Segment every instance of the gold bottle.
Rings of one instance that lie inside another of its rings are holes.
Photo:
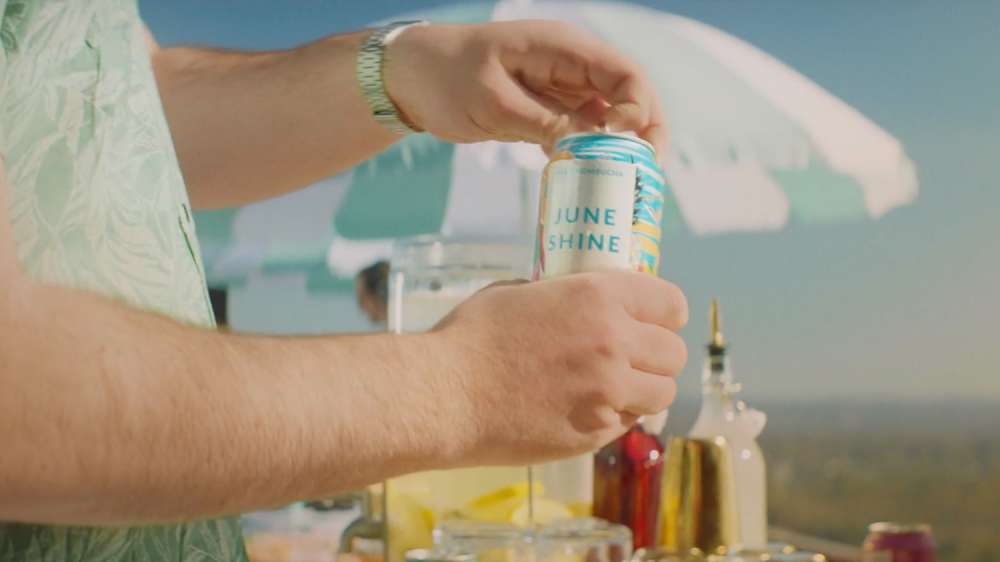
[[[725,555],[738,539],[739,535],[735,488],[730,448],[725,438],[705,439],[690,439],[673,436],[668,442],[665,454],[661,494],[659,545],[663,550],[684,554],[693,553]]]

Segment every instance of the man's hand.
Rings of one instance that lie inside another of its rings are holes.
[[[179,47],[156,50],[151,60],[191,200],[197,208],[216,208],[250,204],[307,186],[364,162],[400,139],[374,120],[356,77],[356,56],[372,30],[329,37],[293,50],[268,53],[216,52]],[[487,140],[526,141],[550,147],[566,133],[599,129],[606,124],[612,131],[635,131],[664,155],[668,139],[664,113],[650,80],[636,63],[606,44],[563,22],[518,21],[469,26],[431,25],[407,29],[387,48],[384,70],[387,92],[410,122],[449,142],[474,142]]]
[[[655,277],[630,273],[581,274],[524,285],[505,284],[486,289],[462,304],[427,337],[437,340],[438,354],[453,360],[435,383],[440,393],[453,399],[446,405],[452,422],[470,430],[463,435],[471,441],[458,447],[460,465],[502,464],[511,465],[541,462],[596,450],[631,427],[639,416],[662,412],[674,399],[676,388],[673,377],[683,369],[688,355],[684,341],[674,332],[687,324],[688,310],[685,296],[673,285]]]
[[[653,144],[659,154],[664,155],[668,141],[666,119],[656,91],[640,66],[617,50],[569,24],[549,21],[517,21],[468,26],[434,25],[407,29],[387,50],[384,74],[389,95],[411,123],[449,142],[473,142],[489,140],[524,141],[551,147],[560,137],[572,132],[599,130],[605,123],[613,131],[634,131]]]

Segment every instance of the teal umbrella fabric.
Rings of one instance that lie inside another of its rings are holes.
[[[619,48],[642,64],[655,82],[671,123],[672,143],[664,169],[668,190],[663,221],[664,236],[683,228],[697,235],[780,230],[790,224],[817,225],[877,218],[917,198],[917,172],[899,142],[871,121],[794,70],[746,42],[697,21],[626,3],[606,2],[506,0],[502,2],[459,4],[401,16],[393,19],[427,19],[445,24],[524,19],[567,20]],[[410,136],[358,168],[291,195],[248,207],[195,214],[210,285],[237,286],[252,276],[295,271],[304,275],[306,292],[351,290],[353,274],[372,262],[388,256],[393,239],[421,234],[456,233],[530,234],[534,224],[541,170],[547,161],[538,147],[517,143],[448,144],[424,134]]]

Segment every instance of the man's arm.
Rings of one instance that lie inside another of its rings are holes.
[[[364,162],[400,138],[376,123],[356,81],[356,55],[370,32],[355,32],[327,38],[294,50],[266,53],[215,52],[188,48],[157,49],[152,56],[157,81],[192,202],[203,209],[252,203],[300,188]],[[605,124],[617,131],[635,131],[665,153],[668,131],[659,98],[638,64],[593,37],[561,22],[509,22],[474,26],[434,25],[407,29],[387,49],[383,73],[387,92],[409,122],[448,142],[525,141],[550,146],[568,132],[597,129]]]
[[[265,53],[220,52],[180,47],[158,50],[153,56],[153,64],[165,110],[192,202],[197,208],[216,208],[254,202],[298,189],[355,166],[391,145],[400,138],[374,121],[355,77],[355,58],[369,31],[336,36],[294,50]]]
[[[663,411],[674,398],[674,381],[687,359],[683,340],[673,332],[687,321],[686,301],[677,288],[658,278],[628,273],[586,275],[485,290],[467,300],[435,330],[427,334],[289,338],[238,336],[185,326],[77,291],[34,283],[20,272],[13,249],[3,166],[0,162],[0,521],[79,525],[129,525],[187,520],[268,508],[358,489],[394,476],[422,470],[494,464],[526,465],[592,451],[624,432],[640,416]]]
[[[112,525],[172,521],[260,509],[360,488],[396,474],[442,466],[454,460],[452,416],[440,416],[442,357],[433,353],[424,336],[378,335],[305,339],[234,336],[188,327],[75,291],[37,284],[22,276],[14,260],[6,199],[7,187],[0,177],[0,291],[0,521],[95,525]]]

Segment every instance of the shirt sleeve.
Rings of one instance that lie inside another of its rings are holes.
[[[7,79],[7,47],[13,38],[13,31],[8,27],[7,12],[8,0],[0,0],[0,158],[6,159],[6,122],[7,118],[6,103]]]

